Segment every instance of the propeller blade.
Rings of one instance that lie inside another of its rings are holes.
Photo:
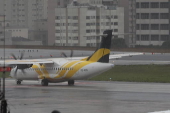
[[[26,71],[25,73],[24,69],[21,69],[22,72],[25,76]]]
[[[73,56],[73,50],[71,50],[70,58],[71,57]]]
[[[25,64],[16,64],[16,69],[14,73],[15,78],[17,75],[18,68],[19,69],[21,69],[22,73],[25,74],[24,68],[30,67],[29,66],[29,65],[25,67]],[[24,55],[24,51],[22,51],[19,59],[22,60]],[[16,60],[17,60],[16,56],[12,53],[11,52],[11,56]],[[30,66],[32,66],[31,64]],[[19,56],[18,55],[18,57],[19,57]]]
[[[17,76],[17,72],[18,68],[16,66],[16,69],[14,73],[15,78]]]
[[[60,54],[63,55],[65,57],[67,57],[67,55],[63,52]]]
[[[12,53],[11,52],[11,56],[16,60],[17,60],[16,56]]]
[[[24,54],[23,50],[21,53],[20,60],[22,60],[24,55]]]

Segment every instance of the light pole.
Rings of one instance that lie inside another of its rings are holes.
[[[4,44],[3,43],[4,51],[4,65],[2,69],[4,70],[2,70],[3,74],[3,81],[2,88],[3,86],[2,90],[3,89],[1,103],[1,113],[7,113],[7,102],[5,98],[5,70],[6,72],[5,67],[5,15],[3,15],[4,23],[4,40],[3,38]]]
[[[5,71],[3,71],[3,99],[5,99]],[[4,16],[4,69],[5,67],[5,14]]]
[[[5,15],[0,15],[0,19],[2,27],[2,34],[4,34],[4,36],[2,40],[3,42],[3,51],[4,55],[3,58],[4,56],[3,61],[4,59],[3,67],[0,67],[0,71],[2,72],[2,78],[1,76],[2,80],[2,85],[1,82],[1,78],[0,81],[0,88],[1,96],[0,100],[5,99],[5,69],[4,71],[5,67]]]
[[[0,34],[3,34],[3,25],[4,19],[1,19],[5,16],[4,15],[0,15],[0,23],[1,21],[0,25],[2,26],[2,31],[0,31]],[[1,82],[1,77],[0,79],[0,101],[3,97],[3,95]]]

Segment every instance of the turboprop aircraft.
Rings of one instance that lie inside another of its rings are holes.
[[[41,85],[44,86],[48,86],[48,83],[55,83],[68,81],[68,85],[74,85],[74,81],[77,80],[87,79],[94,76],[98,75],[114,67],[114,64],[110,63],[109,64],[109,59],[118,58],[125,56],[140,55],[140,53],[128,54],[114,55],[110,55],[110,51],[112,35],[112,30],[104,30],[100,46],[91,56],[83,58],[81,57],[74,57],[45,59],[34,59],[28,60],[30,59],[23,60],[23,55],[22,53],[20,59],[17,59],[12,53],[12,55],[15,60],[7,60],[3,62],[3,61],[0,62],[0,66],[3,66],[5,63],[5,66],[11,66],[12,68],[11,73],[10,71],[10,76],[15,79],[17,84],[21,84],[21,81],[26,80],[41,80]]]

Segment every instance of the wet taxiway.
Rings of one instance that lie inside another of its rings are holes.
[[[62,113],[144,113],[156,111],[161,111],[170,109],[170,84],[154,83],[139,83],[117,82],[109,81],[105,82],[87,81],[76,81],[75,86],[67,86],[67,83],[51,84],[47,87],[41,86],[39,82],[35,81],[23,81],[22,85],[16,85],[14,80],[10,79],[6,79],[6,95],[11,113],[50,113],[54,110],[58,110]]]

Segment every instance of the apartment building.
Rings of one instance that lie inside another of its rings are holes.
[[[161,46],[164,41],[168,41],[170,38],[170,16],[169,18],[170,9],[169,4],[170,6],[170,0],[136,0],[136,37],[136,45],[156,45]]]
[[[73,2],[77,2],[81,4],[86,4],[97,5],[101,5],[102,4],[102,0],[73,0]]]
[[[114,37],[118,37],[118,33],[124,33],[124,9],[119,7],[118,8],[112,7],[114,8],[109,8],[105,6],[100,5],[102,6],[97,7],[93,5],[85,3],[80,3],[75,1],[73,1],[77,3],[73,3],[67,7],[65,8],[56,8],[55,11],[55,45],[60,46],[92,46],[96,47],[99,43],[100,41],[100,37],[94,35],[97,35],[102,34],[105,29],[113,29],[113,33],[117,36]],[[121,36],[122,39],[125,36]]]
[[[23,28],[19,27],[20,28],[13,27],[15,28],[10,27],[6,27],[5,30],[7,32],[11,32],[11,37],[20,37],[28,39],[28,29],[27,28]]]
[[[170,10],[169,3],[170,5],[170,0],[119,0],[118,2],[118,6],[120,7],[124,7],[125,9],[125,14],[124,19],[125,29],[125,33],[130,33],[130,35],[126,35],[125,38],[126,41],[128,46],[130,47],[134,47],[137,45],[158,45],[158,46],[162,45],[163,42],[169,39],[169,17],[168,15]]]
[[[5,26],[6,26],[10,23],[6,21],[5,23],[5,16],[4,15],[0,15],[0,45],[3,45],[4,43],[4,38],[5,40],[5,45],[10,45],[12,43],[10,39],[11,37],[11,32],[7,31],[5,31]]]
[[[116,2],[114,2],[116,6],[121,7],[125,8],[124,9],[124,29],[125,33],[127,33],[130,35],[125,35],[125,39],[126,43],[128,46],[129,47],[135,47],[136,43],[136,32],[135,34],[136,30],[136,0],[117,0],[117,3],[116,0],[114,1]]]
[[[118,0],[72,0],[74,1],[78,1],[76,2],[83,4],[81,3],[86,3],[96,6],[97,5],[102,6],[100,5],[113,6],[117,6],[118,4]]]
[[[49,45],[54,45],[55,43],[55,9],[58,7],[65,7],[69,4],[71,4],[72,0],[48,0],[48,14],[47,12],[48,15],[47,20],[48,26],[47,24],[48,28],[48,42],[47,40],[48,44]]]
[[[0,3],[0,14],[5,15],[6,15],[6,20],[10,21],[11,26],[24,27],[28,27],[30,29],[35,29],[36,27],[36,21],[39,19],[47,19],[47,1],[49,0],[1,0]]]
[[[104,5],[111,6],[118,6],[118,1],[120,0],[102,0],[102,4]]]
[[[47,1],[49,0],[0,0],[0,13],[1,15],[5,15],[5,20],[9,22],[9,24],[7,27],[10,29],[17,29],[19,28],[28,29],[28,34],[25,34],[25,36],[29,34],[30,37],[27,37],[33,40],[36,40],[36,37],[41,37],[42,35],[39,36],[35,35],[37,34],[40,34],[40,32],[46,33],[46,34],[43,35],[45,38],[39,38],[41,39],[45,39],[44,42],[47,42],[47,34],[47,29],[43,31],[42,30],[42,26],[38,26],[40,25],[39,22],[43,23],[47,23]],[[20,32],[22,34],[27,32]],[[44,28],[47,26],[43,26]],[[46,21],[46,22],[44,21],[45,19]],[[27,38],[26,36],[25,38]]]

